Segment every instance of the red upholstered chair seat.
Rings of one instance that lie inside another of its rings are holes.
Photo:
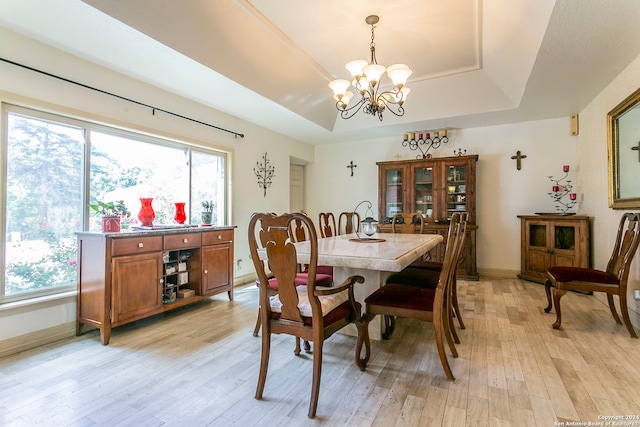
[[[345,301],[337,307],[332,310],[328,313],[323,316],[324,321],[323,322],[325,327],[329,326],[334,323],[345,318],[345,317],[349,315],[351,309],[349,301]],[[312,317],[302,316],[305,326],[311,327],[313,326]],[[280,318],[281,313],[275,312],[271,312],[271,318],[275,320]],[[362,307],[360,303],[355,302],[356,312],[361,312]]]
[[[593,269],[573,267],[550,267],[548,270],[548,274],[554,277],[555,280],[559,282],[564,282],[575,281],[617,285],[618,282],[617,277],[604,271]]]
[[[440,271],[429,270],[414,268],[410,266],[400,272],[392,274],[386,281],[389,284],[401,284],[416,287],[435,289],[438,283],[440,275]]]
[[[365,299],[365,303],[369,305],[395,307],[405,309],[427,311],[433,311],[433,305],[435,294],[435,290],[422,288],[395,283],[388,283],[374,292]]]

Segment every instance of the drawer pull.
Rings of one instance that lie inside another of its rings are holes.
[[[164,283],[164,279],[160,279],[159,281],[161,285],[162,284]]]
[[[138,248],[143,248],[144,246],[145,245],[141,242],[139,243],[138,244]]]
[[[183,243],[188,243],[188,239],[186,238],[184,238],[183,241]]]
[[[222,239],[222,236],[220,235],[217,236],[219,241],[220,240]]]
[[[204,274],[207,274],[208,272],[208,271],[206,268],[204,271]]]

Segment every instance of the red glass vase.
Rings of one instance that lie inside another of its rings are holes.
[[[186,219],[185,207],[185,203],[183,202],[177,202],[173,204],[175,204],[176,210],[174,218],[175,222],[179,224],[184,224],[184,223]]]
[[[142,226],[153,226],[153,221],[155,217],[155,213],[152,206],[152,202],[153,198],[140,198],[141,208],[138,215],[138,219],[140,220]]]

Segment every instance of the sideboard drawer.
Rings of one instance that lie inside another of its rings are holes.
[[[208,245],[224,243],[232,241],[234,236],[234,230],[219,230],[221,231],[203,232],[202,243],[204,245]]]
[[[201,233],[184,233],[180,234],[173,234],[164,236],[164,251],[197,247],[201,246]]]
[[[112,256],[116,256],[125,255],[148,252],[151,251],[158,251],[162,250],[162,236],[151,236],[147,237],[135,237],[116,239],[112,239]]]

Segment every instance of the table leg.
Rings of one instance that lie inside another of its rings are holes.
[[[387,278],[392,274],[391,272],[343,267],[334,267],[333,273],[334,277],[334,283],[341,283],[347,278],[353,275],[362,275],[366,281],[362,284],[356,284],[354,288],[355,299],[362,304],[364,311],[364,299],[384,284]],[[378,316],[369,323],[369,333],[370,339],[381,340],[382,322],[382,316]],[[340,331],[351,336],[357,336],[357,328],[353,324],[346,327]]]

